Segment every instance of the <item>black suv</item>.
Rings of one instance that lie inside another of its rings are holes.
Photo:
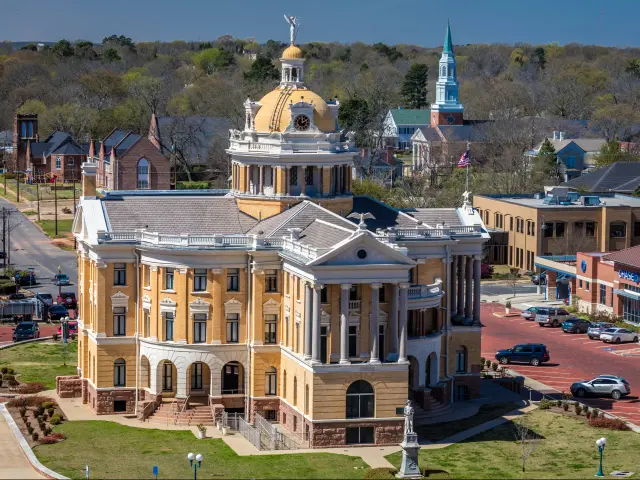
[[[39,327],[37,323],[33,322],[22,322],[13,330],[13,341],[15,342],[32,339],[38,338],[40,336]]]
[[[546,346],[542,344],[519,344],[510,349],[500,350],[497,352],[495,358],[502,364],[507,364],[512,362],[517,363],[527,363],[537,367],[541,363],[547,362],[550,360],[550,356]]]

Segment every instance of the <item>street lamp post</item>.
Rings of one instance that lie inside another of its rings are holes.
[[[603,452],[605,448],[607,440],[604,436],[596,441],[596,444],[599,451],[599,457],[600,455],[599,464],[599,469],[596,475],[594,476],[598,477],[602,477],[605,476],[603,472]]]
[[[190,463],[194,470],[194,480],[197,480],[197,468],[201,468],[201,464],[203,459],[203,455],[201,454],[194,455],[192,452],[188,453],[187,457]]]
[[[60,266],[58,266],[58,279],[57,277],[58,282],[59,292],[59,297],[61,294],[62,285],[60,279],[61,278],[60,276],[62,272],[62,267]]]

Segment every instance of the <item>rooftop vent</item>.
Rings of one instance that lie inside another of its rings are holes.
[[[601,205],[601,201],[599,196],[585,196],[581,198],[581,204],[585,206],[596,206]]]

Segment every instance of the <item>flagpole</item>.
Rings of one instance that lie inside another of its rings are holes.
[[[466,169],[466,190],[468,193],[469,189],[469,164],[467,164]]]

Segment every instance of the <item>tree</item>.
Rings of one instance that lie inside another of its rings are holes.
[[[625,151],[624,152],[619,141],[615,140],[611,140],[603,144],[600,151],[596,157],[596,167],[599,168],[616,162],[625,161],[640,161],[640,155]]]
[[[149,114],[158,114],[163,110],[168,100],[167,84],[160,78],[149,75],[144,69],[132,69],[123,76],[124,83],[128,88],[133,97],[142,101],[144,105],[148,108]]]
[[[203,50],[195,55],[193,59],[195,64],[208,75],[210,75],[218,71],[230,67],[235,61],[233,54],[218,48],[212,48]]]
[[[424,108],[428,105],[427,98],[428,67],[426,64],[416,63],[411,66],[405,77],[400,93],[404,100],[405,107],[409,108],[418,109]]]
[[[557,154],[555,148],[548,138],[545,139],[540,148],[536,159],[538,164],[548,173],[552,173],[557,165]]]
[[[74,55],[74,50],[72,44],[68,40],[62,39],[55,44],[52,48],[53,53],[59,57],[62,58],[66,57],[70,57]]]
[[[135,53],[136,49],[135,45],[131,38],[127,37],[123,35],[118,36],[114,34],[108,37],[105,37],[102,42],[103,45],[110,44],[117,45],[122,47],[126,47],[133,53]]]
[[[542,47],[536,47],[531,57],[531,62],[536,66],[538,70],[544,70],[547,63],[545,49]]]
[[[117,50],[113,48],[109,48],[104,51],[102,56],[103,62],[108,63],[116,62],[121,61],[121,58]]]
[[[629,60],[625,69],[626,73],[628,73],[636,77],[636,78],[640,79],[640,60],[635,58],[630,60]]]
[[[77,57],[90,60],[96,58],[97,55],[93,47],[93,43],[89,41],[77,41],[74,47],[74,55]]]
[[[525,54],[523,48],[516,48],[511,52],[510,59],[511,64],[521,68],[528,62],[528,58]]]
[[[514,422],[514,435],[520,447],[520,456],[522,464],[522,472],[525,472],[525,465],[527,460],[538,446],[539,442],[539,436],[534,431],[529,428],[527,416],[526,415],[521,418],[519,422]]]
[[[244,79],[250,83],[264,83],[280,79],[280,74],[279,72],[270,59],[264,56],[259,55],[251,65],[249,72],[244,73]]]
[[[596,130],[608,141],[619,139],[625,139],[633,132],[634,128],[640,120],[640,115],[632,106],[625,104],[610,104],[597,109],[594,113],[590,122],[592,127]]]
[[[517,268],[510,268],[505,280],[507,285],[512,289],[513,297],[517,297],[517,288],[520,278]]]

